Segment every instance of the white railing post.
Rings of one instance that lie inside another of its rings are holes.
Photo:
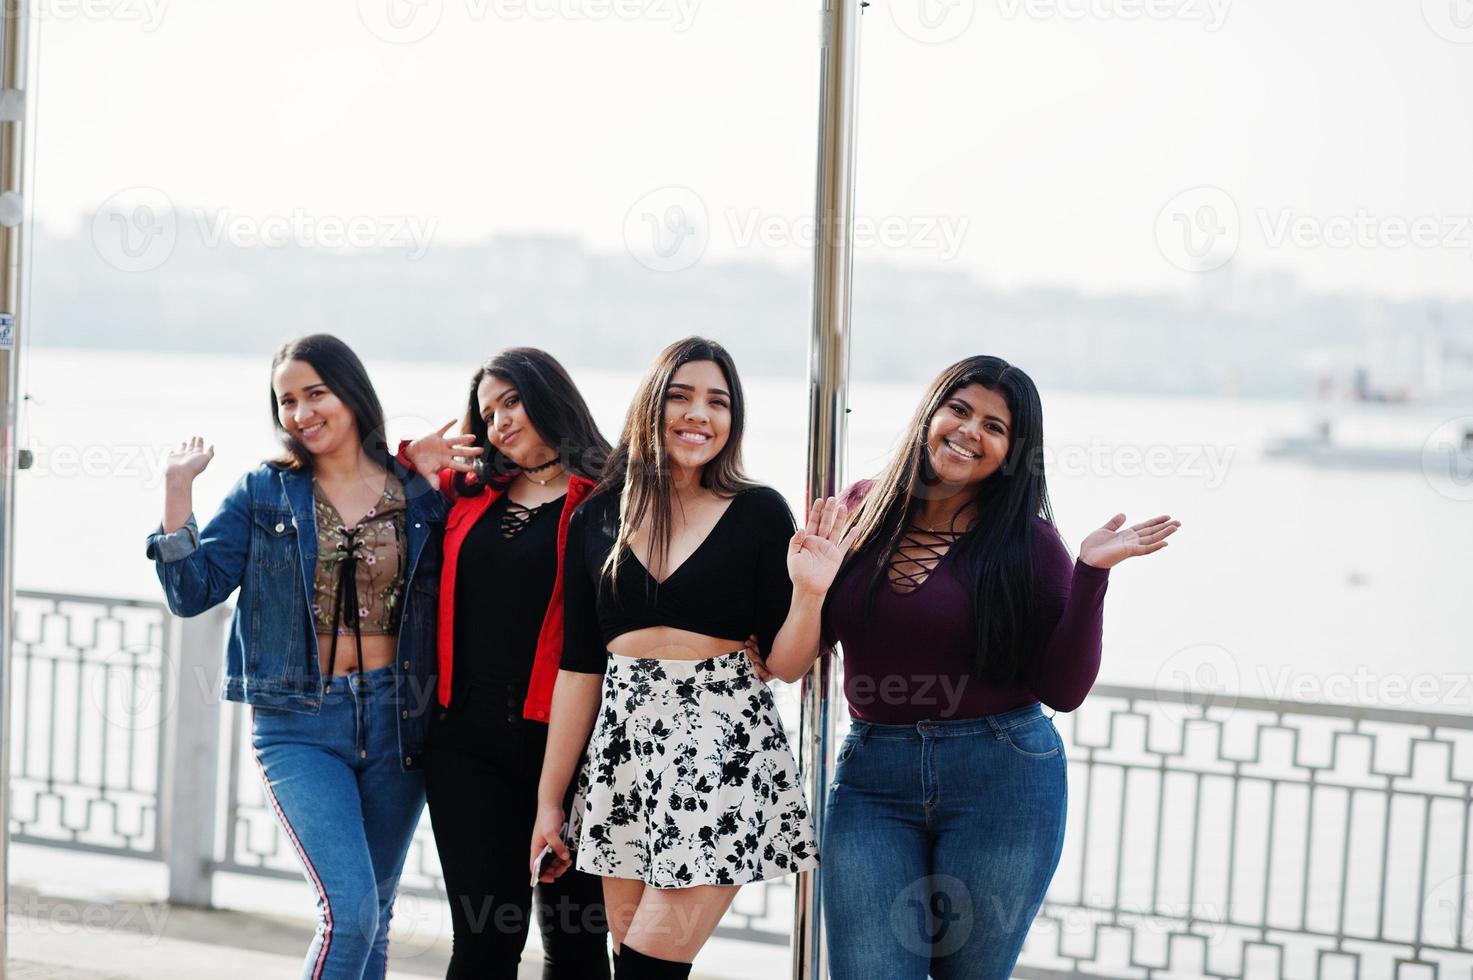
[[[170,647],[165,662],[164,768],[159,777],[160,835],[168,868],[168,900],[173,904],[204,908],[211,907],[220,765],[220,722],[219,681],[224,661],[225,628],[231,610],[222,605],[193,618],[171,618]]]

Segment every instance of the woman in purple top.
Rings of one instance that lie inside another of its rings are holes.
[[[1111,566],[1164,548],[1179,524],[1164,515],[1127,528],[1120,513],[1086,538],[1073,562],[1052,522],[1042,462],[1042,411],[1036,387],[1024,372],[995,357],[975,356],[948,367],[933,383],[912,421],[905,444],[878,479],[858,484],[845,495],[853,543],[824,604],[822,648],[841,643],[852,728],[839,749],[822,835],[824,917],[834,980],[1006,980],[1059,860],[1063,839],[1067,780],[1062,741],[1039,702],[1067,712],[1082,703],[1099,667],[1102,605]],[[771,656],[766,669],[786,680],[801,678],[811,663]]]

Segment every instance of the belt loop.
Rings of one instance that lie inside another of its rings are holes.
[[[984,715],[984,719],[993,732],[996,739],[1001,740],[1006,739],[1006,729],[999,723],[995,714]]]

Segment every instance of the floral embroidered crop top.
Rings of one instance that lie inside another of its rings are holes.
[[[397,635],[403,604],[407,516],[405,492],[399,480],[390,472],[383,495],[356,526],[349,528],[314,479],[313,487],[318,553],[313,585],[312,611],[315,631],[320,634],[367,635]]]

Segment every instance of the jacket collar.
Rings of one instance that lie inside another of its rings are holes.
[[[576,496],[579,501],[586,498],[596,486],[596,481],[574,474],[570,476],[569,495],[570,499]]]
[[[299,513],[309,513],[313,511],[312,471],[274,466],[279,476],[281,486],[292,511]],[[406,506],[414,505],[417,493],[432,493],[436,492],[415,473],[395,459],[390,459],[389,464],[390,471],[398,478],[406,493]]]

